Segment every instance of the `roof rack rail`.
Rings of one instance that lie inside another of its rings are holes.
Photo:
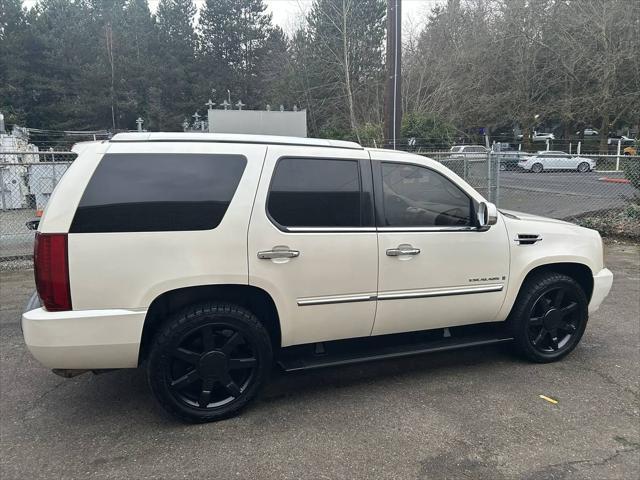
[[[238,134],[210,133],[195,133],[187,132],[183,133],[163,132],[132,132],[130,133],[120,133],[113,136],[110,141],[116,143],[149,142],[201,142],[224,143],[280,145],[309,146],[351,149],[356,149],[360,150],[364,149],[359,143],[340,140],[282,136],[268,135]]]

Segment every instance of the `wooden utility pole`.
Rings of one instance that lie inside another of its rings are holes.
[[[385,144],[386,148],[396,149],[401,135],[402,112],[401,91],[401,0],[388,0],[387,17],[386,73],[386,79],[384,109],[384,130]]]

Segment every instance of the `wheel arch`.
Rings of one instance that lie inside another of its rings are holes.
[[[226,302],[239,305],[253,312],[265,327],[269,335],[274,352],[280,348],[281,342],[281,331],[278,311],[272,296],[261,288],[244,284],[210,284],[185,287],[166,291],[159,295],[152,301],[146,314],[142,332],[138,363],[139,365],[147,358],[152,340],[158,329],[168,317],[179,312],[192,305],[204,302]]]
[[[577,262],[558,262],[554,263],[547,263],[535,266],[529,269],[518,286],[515,297],[509,308],[509,313],[513,309],[518,295],[527,281],[535,275],[546,272],[551,273],[560,273],[568,276],[576,281],[584,291],[588,301],[590,301],[592,296],[594,287],[593,272],[589,266],[583,263]]]

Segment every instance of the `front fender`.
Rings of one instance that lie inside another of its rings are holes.
[[[566,223],[551,220],[547,222],[537,217],[530,220],[511,220],[507,218],[505,222],[510,236],[510,251],[511,255],[510,274],[507,291],[503,305],[498,314],[496,321],[505,320],[511,310],[524,281],[531,271],[541,266],[559,264],[579,264],[588,268],[592,276],[604,268],[602,242],[598,232]],[[516,238],[518,234],[539,234],[544,240],[531,245],[520,245]]]

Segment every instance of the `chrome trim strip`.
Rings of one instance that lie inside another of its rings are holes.
[[[345,295],[333,296],[319,297],[301,298],[297,300],[298,306],[321,305],[343,303],[363,302],[368,301],[376,300],[376,294],[360,294],[358,295]]]
[[[378,295],[372,294],[342,295],[319,297],[309,297],[297,299],[297,306],[303,306],[321,305],[360,302],[379,300],[388,300],[407,299],[462,295],[503,291],[504,284],[488,284],[488,285],[431,290],[405,291],[399,291],[382,293]]]
[[[380,232],[441,232],[464,231],[476,231],[480,230],[476,227],[466,226],[453,226],[449,227],[379,227],[377,230]]]
[[[505,285],[501,284],[490,284],[488,285],[466,287],[462,287],[446,289],[431,290],[411,291],[402,291],[381,293],[377,296],[378,300],[393,300],[400,299],[423,298],[445,296],[449,296],[495,292],[502,291]]]
[[[376,227],[285,227],[287,232],[298,233],[313,233],[336,232],[342,232],[346,233],[355,232],[376,232]]]

